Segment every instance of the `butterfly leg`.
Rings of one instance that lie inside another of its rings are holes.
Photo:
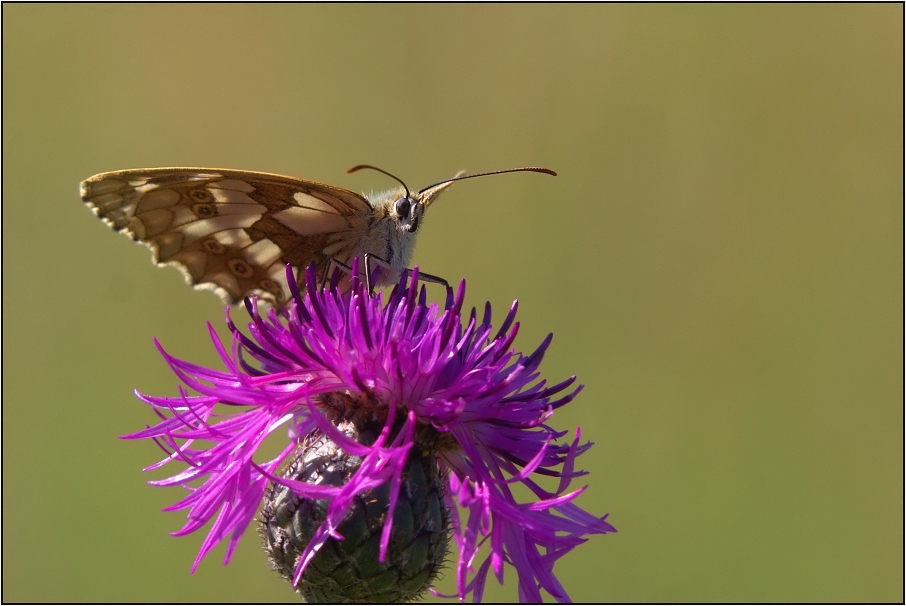
[[[375,265],[383,267],[389,271],[391,267],[389,263],[378,257],[369,253],[364,254],[365,273],[364,271],[367,291],[373,293],[374,281],[372,277],[376,269]],[[330,257],[327,262],[326,268],[321,280],[320,289],[323,290],[332,276],[334,270],[337,269],[352,277],[352,268],[348,265],[340,261],[333,257]]]
[[[390,264],[379,257],[367,253],[364,255],[365,271],[365,281],[368,292],[373,292],[374,282],[372,277],[377,267],[373,267],[372,263],[390,270]],[[348,265],[340,261],[333,257],[328,259],[326,268],[320,284],[320,289],[323,290],[331,278],[336,268],[352,277],[352,268]]]
[[[418,279],[423,282],[439,284],[443,286],[447,289],[451,289],[449,283],[444,279],[440,277],[431,274],[423,273],[420,271],[418,275]]]
[[[365,253],[366,282],[366,286],[371,293],[374,285],[372,278],[373,272],[372,263],[384,268],[390,272],[392,266],[385,260],[370,253]],[[419,272],[418,279],[423,282],[432,283],[443,285],[446,289],[450,289],[449,283],[442,278],[430,274]],[[412,271],[407,269],[406,271]]]
[[[352,268],[344,263],[343,263],[332,257],[328,259],[326,268],[321,281],[320,288],[323,291],[332,275],[332,273],[335,268],[346,273],[351,276],[352,274]]]
[[[373,292],[374,283],[372,279],[373,271],[372,263],[389,271],[391,270],[391,265],[385,260],[370,253],[365,253],[364,258],[365,269],[366,287],[369,293]]]

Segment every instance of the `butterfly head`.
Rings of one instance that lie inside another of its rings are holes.
[[[364,168],[372,169],[391,177],[400,183],[403,187],[403,191],[396,196],[389,209],[389,213],[396,222],[400,231],[414,234],[418,229],[426,208],[438,197],[440,193],[459,180],[483,176],[513,172],[540,172],[556,176],[555,172],[547,168],[529,167],[503,170],[469,175],[465,175],[465,171],[460,171],[453,177],[439,182],[422,189],[413,195],[406,184],[402,180],[388,172],[371,165],[358,165],[347,170],[348,174]]]
[[[418,229],[426,208],[437,198],[442,191],[453,183],[447,181],[441,185],[421,191],[414,195],[405,188],[405,192],[395,199],[392,208],[392,212],[395,218],[399,223],[400,229],[414,234]],[[464,174],[462,170],[457,176]]]
[[[398,181],[403,187],[403,191],[396,194],[388,208],[387,214],[392,218],[401,232],[413,234],[418,230],[426,208],[438,197],[441,192],[451,185],[452,181],[445,181],[426,188],[412,195],[408,187],[402,180],[386,171],[370,165],[359,165],[347,170],[350,173],[365,168],[372,169],[387,175]],[[463,175],[465,171],[460,171],[454,179]]]

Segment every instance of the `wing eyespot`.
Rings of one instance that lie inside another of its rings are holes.
[[[219,255],[224,253],[226,249],[225,246],[215,239],[210,238],[204,241],[203,246],[206,251],[216,255]]]
[[[282,291],[281,287],[274,281],[269,279],[265,279],[259,282],[259,286],[266,291],[276,295],[281,295]]]
[[[207,189],[203,188],[195,188],[189,191],[189,196],[198,201],[205,202],[213,200],[213,196]]]
[[[202,218],[209,218],[214,216],[217,214],[215,208],[212,204],[202,203],[192,205],[192,211],[197,217]]]
[[[252,268],[245,262],[239,259],[233,259],[227,262],[228,267],[232,273],[241,278],[249,278],[253,273]]]

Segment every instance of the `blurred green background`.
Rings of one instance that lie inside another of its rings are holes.
[[[158,459],[156,446],[116,439],[154,420],[131,390],[175,395],[177,382],[153,347],[152,336],[185,360],[216,363],[203,322],[210,319],[225,335],[219,298],[187,288],[176,270],[153,268],[148,251],[106,228],[78,199],[78,181],[98,172],[138,167],[209,166],[277,172],[370,192],[394,185],[378,173],[344,174],[355,163],[376,163],[418,188],[456,173],[528,165],[550,166],[561,176],[507,175],[459,184],[430,210],[414,258],[425,271],[469,283],[467,305],[492,301],[498,317],[518,297],[522,330],[516,348],[530,351],[552,330],[556,336],[542,369],[551,381],[577,373],[587,390],[553,419],[559,429],[580,426],[596,446],[583,458],[591,486],[578,503],[598,515],[608,512],[619,534],[593,538],[561,561],[556,572],[577,601],[903,602],[903,5],[544,5],[136,6],[4,4],[3,9],[3,601],[295,601],[295,596],[267,565],[254,532],[248,532],[230,566],[222,566],[222,546],[189,575],[202,535],[170,539],[184,515],[159,511],[184,493],[147,486],[140,468]],[[487,600],[514,600],[516,578],[509,569],[504,587],[489,581]],[[449,572],[437,588],[452,592],[455,578]]]

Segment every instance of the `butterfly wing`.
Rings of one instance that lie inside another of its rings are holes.
[[[81,198],[107,225],[152,248],[155,264],[176,266],[183,272],[188,283],[200,288],[212,289],[230,304],[254,294],[281,308],[289,301],[290,295],[285,276],[285,264],[291,264],[297,277],[312,262],[316,263],[321,277],[331,256],[343,260],[369,225],[374,212],[367,200],[354,192],[324,184],[272,174],[229,170],[189,168],[161,168],[119,171],[96,175],[81,183]]]

